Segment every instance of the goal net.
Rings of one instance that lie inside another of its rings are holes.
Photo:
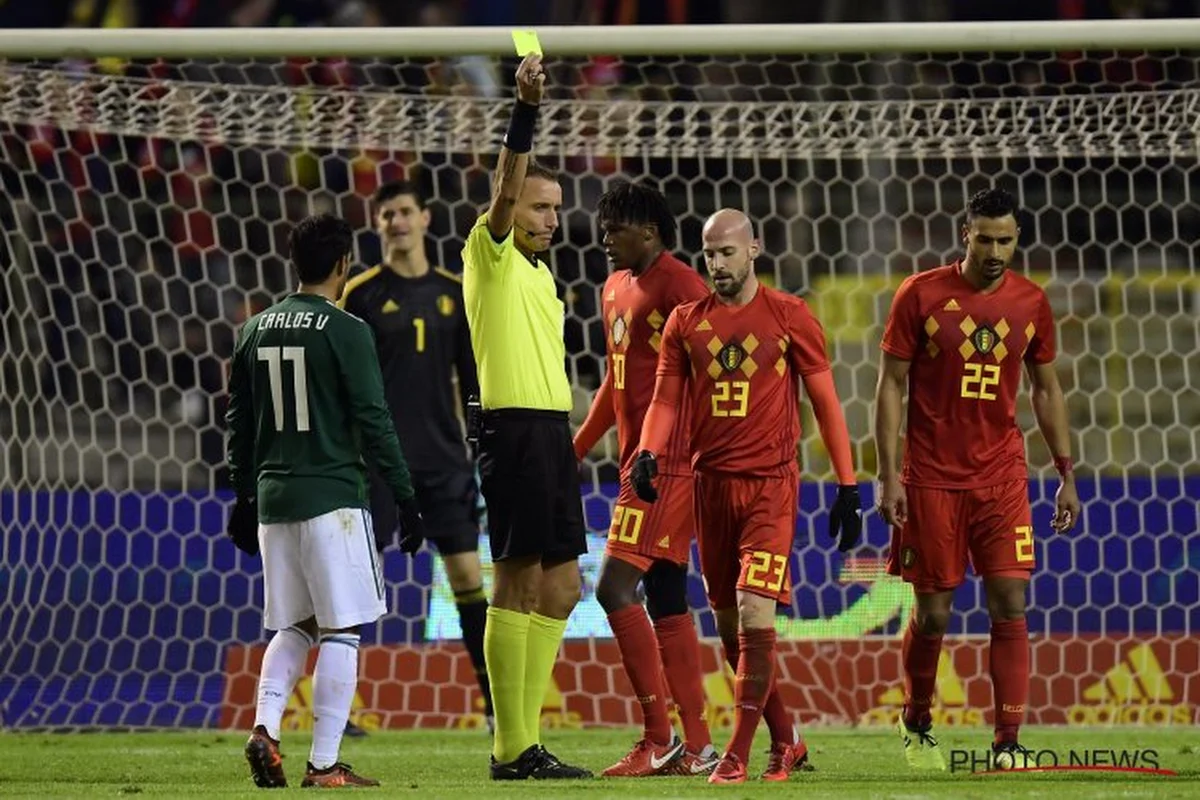
[[[1029,719],[1047,723],[1193,723],[1200,696],[1193,673],[1200,657],[1200,470],[1200,291],[1195,247],[1200,67],[1192,53],[1124,51],[801,56],[552,58],[548,97],[535,143],[538,157],[563,170],[566,203],[552,261],[569,311],[565,332],[578,423],[602,374],[604,344],[597,293],[607,271],[594,212],[598,196],[619,177],[656,179],[681,220],[680,254],[697,265],[701,222],[721,205],[744,208],[756,222],[766,253],[756,264],[766,282],[805,296],[823,322],[868,504],[872,502],[871,410],[882,321],[900,279],[956,257],[966,198],[993,184],[1012,190],[1024,208],[1018,267],[1045,286],[1057,315],[1065,387],[1085,513],[1077,532],[1056,538],[1048,530],[1056,479],[1024,398],[1039,565],[1030,593],[1035,665]],[[263,647],[261,561],[238,553],[222,534],[229,501],[223,462],[225,364],[239,323],[293,286],[284,250],[288,226],[310,212],[332,210],[358,226],[357,259],[368,266],[379,258],[368,198],[381,181],[409,177],[425,189],[433,212],[430,260],[458,271],[463,238],[488,196],[490,171],[510,110],[512,59],[297,59],[61,60],[0,63],[0,218],[4,267],[0,283],[0,631],[0,717],[6,727],[247,726]],[[870,514],[863,547],[843,558],[824,534],[833,476],[810,419],[803,443],[803,505],[792,561],[796,589],[779,616],[781,689],[801,724],[889,722],[901,700],[898,634],[911,607],[911,591],[882,572],[888,531]],[[390,613],[368,630],[354,720],[364,727],[482,726],[481,706],[444,575],[428,550],[411,560],[390,549],[385,558]],[[584,501],[593,539],[584,563],[585,597],[573,616],[542,719],[545,725],[632,724],[640,717],[592,590],[615,489],[613,437],[592,452]],[[981,722],[990,714],[985,607],[977,581],[960,588],[936,703],[940,724]],[[705,643],[705,683],[715,725],[729,722],[733,688],[713,642]],[[286,717],[292,729],[311,725],[308,683],[300,683]],[[694,570],[689,597],[705,637],[716,633]]]

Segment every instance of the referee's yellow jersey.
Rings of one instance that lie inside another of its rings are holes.
[[[486,215],[478,217],[462,251],[464,304],[477,366],[482,407],[486,410],[519,408],[567,412],[572,408],[571,391],[565,368],[564,305],[557,297],[555,281],[548,267],[539,260],[535,265],[516,248],[512,231],[500,242],[496,242],[486,226]]]

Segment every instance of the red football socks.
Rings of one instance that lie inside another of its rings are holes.
[[[990,668],[993,686],[995,743],[1018,741],[1019,728],[1023,720],[1029,691],[1030,661],[1031,657],[1026,619],[1021,618],[996,621],[991,622]]]
[[[795,731],[792,718],[783,703],[778,690],[773,683],[767,698],[763,711],[763,718],[766,722],[770,733],[772,744],[780,743],[790,745],[795,744]],[[727,662],[733,671],[737,673],[740,654],[740,645],[737,637],[726,638],[722,637]]]
[[[706,699],[703,683],[698,636],[691,614],[680,614],[659,619],[654,624],[666,683],[677,706],[688,750],[697,754],[711,743],[711,735],[704,715]]]
[[[906,726],[914,730],[923,730],[932,724],[931,708],[936,687],[937,670],[943,636],[922,634],[917,630],[915,617],[912,617],[903,636],[902,651],[905,697],[903,716]]]
[[[656,652],[659,646],[645,609],[639,604],[633,604],[608,615],[608,620],[618,645],[626,672],[644,714],[645,737],[654,744],[666,745],[672,740],[672,730],[666,702],[664,679],[659,660],[645,657],[647,653]]]
[[[740,652],[735,687],[735,717],[733,734],[726,751],[739,757],[743,764],[747,762],[752,742],[773,684],[775,661],[775,649],[776,633],[773,628],[744,630],[739,635]]]

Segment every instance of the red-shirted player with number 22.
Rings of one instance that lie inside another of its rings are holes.
[[[1031,405],[1061,477],[1052,529],[1069,531],[1081,511],[1071,465],[1067,412],[1056,372],[1054,320],[1044,290],[1024,276],[1007,271],[1019,237],[1016,202],[1007,192],[991,188],[971,197],[962,237],[967,250],[963,261],[908,277],[896,292],[882,339],[883,354],[876,400],[876,441],[880,478],[879,512],[894,529],[888,569],[914,586],[917,608],[904,633],[902,652],[906,698],[898,728],[909,764],[916,768],[946,768],[932,730],[931,708],[942,637],[948,625],[954,590],[963,581],[968,558],[984,582],[991,625],[990,665],[995,707],[993,750],[998,763],[1014,767],[1024,752],[1017,740],[1028,694],[1030,655],[1025,613],[1026,591],[1035,560],[1023,436],[1014,419],[1023,366],[1032,385]],[[904,388],[908,391],[907,433],[902,471],[896,468]]]
[[[783,780],[807,762],[807,748],[802,739],[792,739],[791,720],[774,690],[776,602],[790,602],[789,563],[795,534],[799,472],[795,454],[799,438],[799,383],[803,381],[840,484],[830,515],[830,532],[844,552],[852,547],[861,533],[860,502],[845,421],[832,378],[821,327],[801,298],[758,284],[752,265],[760,249],[749,219],[741,212],[725,208],[707,219],[702,233],[704,256],[716,292],[701,300],[677,306],[665,324],[653,398],[645,419],[631,480],[638,495],[650,503],[656,499],[657,454],[666,448],[680,405],[687,394],[692,410],[690,445],[694,475],[694,505],[702,572],[727,657],[736,672],[734,732],[720,763],[709,778],[710,783],[745,782],[749,749],[759,720],[766,716],[773,745],[764,780]]]

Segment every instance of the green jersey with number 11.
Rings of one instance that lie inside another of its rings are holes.
[[[367,508],[367,475],[363,455],[370,459],[400,502],[414,496],[411,480],[385,400],[373,334],[364,322],[318,295],[295,293],[248,320],[239,334],[230,370],[227,451],[231,484],[240,497],[257,495],[259,519],[263,524],[308,520],[338,508]]]

